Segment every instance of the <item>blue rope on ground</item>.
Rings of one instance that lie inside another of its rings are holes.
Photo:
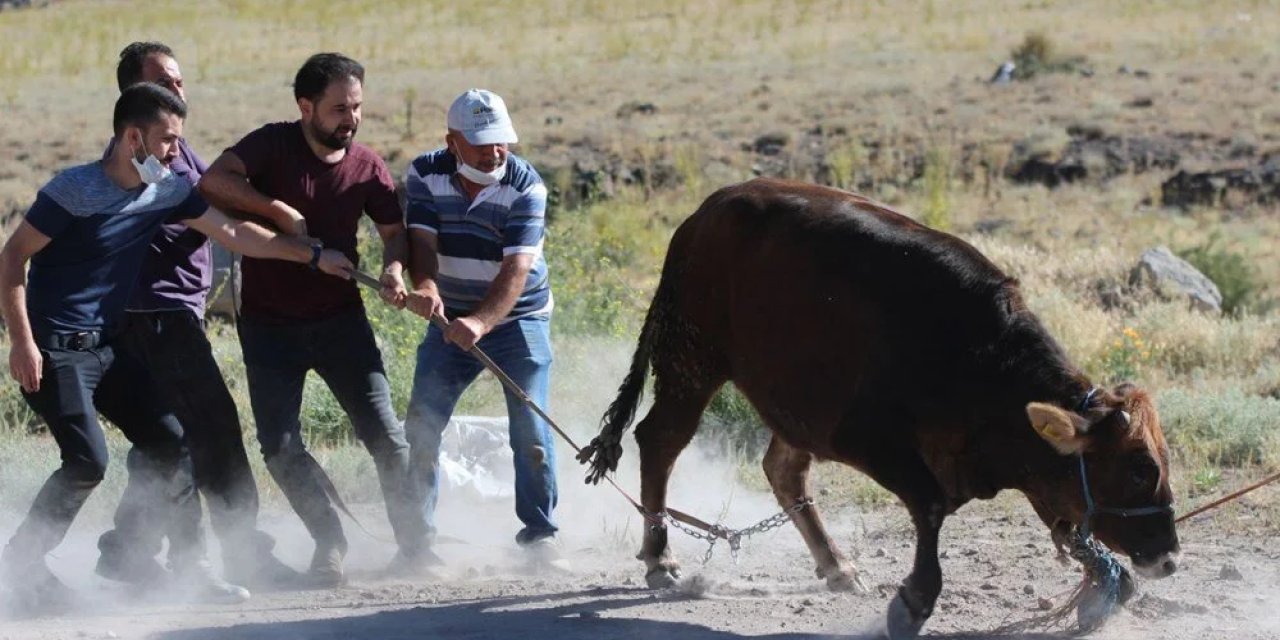
[[[1078,628],[1078,633],[1087,633],[1095,630],[1114,614],[1123,601],[1122,586],[1125,569],[1111,552],[1082,528],[1078,528],[1069,554],[1085,568],[1085,581],[1075,599]]]

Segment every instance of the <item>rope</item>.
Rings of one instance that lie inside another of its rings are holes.
[[[485,368],[496,377],[503,386],[546,422],[558,436],[564,440],[577,454],[583,450],[544,410],[479,347],[473,345],[469,352],[481,362]],[[714,537],[728,540],[732,531],[720,526],[710,524],[696,517],[676,509],[668,508],[665,515],[671,519],[703,531]],[[651,524],[664,524],[664,517],[659,514],[651,514],[610,476],[606,475],[605,480],[612,486]],[[382,290],[382,283],[372,276],[356,269],[347,269],[356,282],[374,290]],[[430,323],[444,331],[449,325],[448,320],[437,314],[430,319]]]
[[[1209,503],[1193,510],[1176,518],[1175,523],[1180,523],[1224,504],[1262,487],[1280,480],[1280,473],[1276,473],[1253,484]]]

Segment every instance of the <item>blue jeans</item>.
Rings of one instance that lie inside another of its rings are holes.
[[[405,426],[406,436],[410,444],[410,474],[416,498],[420,501],[424,529],[431,534],[435,531],[434,513],[439,493],[439,457],[442,434],[461,395],[483,369],[483,365],[472,355],[444,342],[442,332],[432,325],[419,347],[415,376]],[[511,393],[506,391],[510,440],[514,461],[516,514],[525,527],[516,536],[517,543],[524,544],[555,534],[558,529],[551,518],[557,502],[554,441],[548,425]],[[502,324],[481,339],[477,345],[541,407],[546,411],[552,358],[548,317],[529,317]]]

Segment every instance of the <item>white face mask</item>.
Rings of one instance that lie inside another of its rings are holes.
[[[145,160],[141,162],[136,158],[136,154],[130,160],[137,171],[142,182],[149,185],[161,182],[170,177],[171,173],[170,169],[162,163],[152,154],[148,154]]]
[[[458,173],[468,180],[477,184],[486,186],[498,183],[505,176],[506,168],[505,162],[489,172],[482,171],[467,164],[462,160],[461,155],[455,148],[453,152],[455,157]]]

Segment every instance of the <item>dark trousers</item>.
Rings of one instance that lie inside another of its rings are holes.
[[[118,349],[140,362],[149,370],[162,397],[169,403],[183,428],[185,441],[190,452],[196,485],[203,495],[209,511],[212,528],[220,540],[225,563],[251,564],[275,544],[270,537],[256,530],[259,499],[243,440],[238,412],[215,359],[201,320],[190,310],[129,313],[127,328],[116,344]],[[152,556],[161,546],[161,531],[144,540],[134,539],[140,553],[150,550]],[[102,540],[111,540],[117,532],[107,532]]]
[[[114,517],[119,541],[128,542],[124,553],[137,548],[130,541],[155,537],[160,531],[169,535],[175,552],[171,555],[178,567],[204,558],[199,499],[194,487],[190,459],[183,444],[180,423],[163,402],[147,370],[134,359],[106,344],[82,350],[43,347],[43,375],[39,391],[23,396],[33,410],[45,420],[60,449],[62,463],[39,491],[29,512],[10,541],[5,553],[7,561],[34,563],[59,544],[92,490],[102,481],[108,462],[107,444],[97,416],[99,412],[119,428],[135,447],[127,459],[128,482]]]
[[[317,544],[345,546],[346,542],[338,516],[325,489],[324,473],[303,443],[300,414],[305,375],[313,369],[323,379],[351,421],[355,434],[373,457],[391,525],[402,548],[414,544],[422,535],[416,526],[412,496],[408,486],[408,446],[401,423],[395,415],[383,363],[363,308],[356,308],[322,320],[303,324],[273,325],[242,318],[238,326],[259,442],[269,471]]]

